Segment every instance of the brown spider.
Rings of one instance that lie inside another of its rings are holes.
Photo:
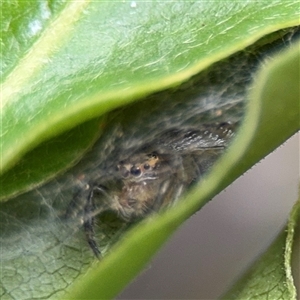
[[[224,123],[204,125],[201,129],[171,129],[157,136],[148,144],[134,151],[128,151],[126,158],[117,163],[114,170],[109,172],[107,178],[101,178],[86,185],[84,192],[75,198],[73,202],[79,198],[86,197],[83,215],[83,225],[87,240],[92,250],[98,258],[101,254],[96,242],[94,234],[94,222],[97,215],[109,210],[116,212],[121,219],[129,223],[143,218],[147,215],[175,203],[185,190],[201,177],[211,166],[224,150],[233,134],[236,124]],[[98,208],[95,201],[102,203]]]

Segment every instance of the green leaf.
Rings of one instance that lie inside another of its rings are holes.
[[[239,134],[228,151],[213,168],[209,176],[205,179],[184,199],[173,209],[145,222],[131,231],[108,256],[106,256],[98,267],[89,271],[87,276],[88,280],[77,282],[70,299],[91,299],[99,297],[106,299],[110,299],[116,296],[135,274],[141,270],[145,263],[185,219],[202,207],[211,198],[258,161],[279,146],[293,134],[299,130],[299,84],[300,80],[299,63],[300,56],[298,43],[293,49],[279,56],[271,63],[262,70],[256,79],[256,83],[251,94],[246,117]],[[287,119],[289,125],[283,125],[277,121]],[[281,76],[287,73],[291,76]]]
[[[96,2],[24,1],[2,1],[1,9],[1,46],[1,84],[1,169],[6,177],[5,186],[10,179],[13,184],[15,174],[23,173],[16,164],[19,160],[25,169],[28,163],[35,180],[25,180],[24,185],[13,185],[11,193],[17,194],[36,186],[73,164],[92,143],[98,134],[98,122],[92,119],[151,93],[177,85],[214,63],[244,48],[270,32],[299,24],[298,1],[285,2],[277,1],[260,2],[246,1],[165,2],[153,1]],[[238,152],[239,147],[245,151],[253,134],[252,127],[247,125],[238,137],[247,139],[228,152],[228,162],[222,160],[213,175],[202,183],[203,198],[199,200],[199,193],[194,190],[184,204],[164,215],[149,219],[129,233],[123,243],[115,249],[100,263],[93,263],[93,257],[79,228],[78,220],[68,223],[63,222],[62,217],[74,192],[74,185],[82,176],[79,166],[66,173],[62,178],[52,181],[45,186],[1,204],[0,212],[1,240],[1,287],[0,294],[3,299],[66,298],[65,292],[70,293],[68,298],[100,298],[113,297],[143,266],[170,234],[192,213],[201,207],[205,201],[239,175],[279,143],[276,135],[275,142],[258,153],[254,152],[224,179],[226,168],[245,152]],[[91,119],[90,127],[84,123],[80,134],[73,132],[74,139],[89,133],[91,139],[77,145],[73,141],[55,151],[56,146],[67,138],[69,133],[35,149],[24,158],[25,153],[47,140]],[[106,234],[98,239],[106,246],[111,242],[110,228],[101,228]],[[60,150],[64,152],[68,145],[73,154],[60,158]],[[40,164],[47,159],[58,161],[58,167],[52,168],[49,162]],[[145,100],[139,107],[141,111],[150,109],[151,102],[144,106]],[[103,156],[111,150],[108,144],[106,149],[100,149]],[[256,126],[258,116],[250,118]],[[109,121],[105,131],[109,136],[110,125]],[[288,134],[278,135],[282,142]],[[81,167],[92,161],[82,160]],[[128,108],[130,121],[133,110]],[[84,276],[89,268],[91,273]],[[170,97],[170,90],[165,93]]]
[[[0,193],[0,200],[7,200],[17,195],[33,189],[48,181],[63,172],[63,171],[76,163],[94,143],[97,138],[99,138],[100,128],[100,122],[97,118],[80,125],[56,138],[43,143],[23,157],[14,168],[10,170],[0,177],[0,184],[1,188]]]
[[[292,210],[287,226],[269,248],[244,276],[235,285],[222,299],[277,299],[296,300],[296,289],[294,285],[294,280],[292,274],[292,255],[293,251],[296,251],[294,243],[299,235],[300,213],[300,201],[298,201]],[[296,272],[299,272],[299,267],[296,260],[295,264]]]
[[[261,2],[245,1],[219,1],[192,2],[130,1],[119,2],[111,1],[78,1],[66,2],[54,1],[49,5],[44,1],[2,1],[0,10],[6,13],[2,15],[1,38],[5,47],[1,47],[2,64],[1,93],[1,148],[2,153],[1,170],[5,171],[13,165],[27,152],[43,141],[107,111],[136,99],[142,96],[180,83],[216,61],[242,49],[264,35],[278,29],[298,24],[299,16],[297,0],[283,4],[278,1]]]

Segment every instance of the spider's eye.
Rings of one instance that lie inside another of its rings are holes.
[[[140,168],[133,166],[130,171],[131,174],[137,177],[138,176],[142,173],[141,172]]]
[[[158,157],[158,155],[154,152],[150,154],[149,153],[148,157],[153,159],[157,159]]]
[[[125,162],[123,160],[119,161],[119,163],[115,166],[115,170],[117,171],[121,171],[124,167]]]
[[[145,166],[143,166],[145,170],[149,170],[150,169],[150,165],[147,163],[145,164],[143,165]]]

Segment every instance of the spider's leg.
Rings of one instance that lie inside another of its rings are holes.
[[[198,171],[194,172],[196,175],[196,179],[199,179],[204,174],[211,169],[211,168],[224,151],[225,147],[213,147],[209,148],[204,151],[196,151],[192,152],[190,157],[193,161],[193,163],[194,167],[191,166],[187,169],[191,171],[192,169],[196,170]]]
[[[95,209],[95,207],[93,199],[94,193],[94,189],[91,189],[91,190],[88,196],[86,205],[84,209],[84,214],[85,216],[83,225],[87,241],[92,250],[97,258],[101,257],[101,253],[99,249],[95,239],[94,228],[94,222],[95,222],[93,213]]]
[[[84,205],[84,203],[83,198],[84,200],[83,193],[82,193],[78,191],[73,195],[73,197],[71,201],[68,205],[66,211],[62,217],[65,220],[74,219],[77,217],[79,217],[82,212]]]
[[[177,174],[173,174],[171,177],[161,183],[158,194],[153,205],[153,211],[158,211],[163,207],[165,207],[171,205],[177,201],[181,195],[183,191],[184,185],[182,181],[177,177]]]

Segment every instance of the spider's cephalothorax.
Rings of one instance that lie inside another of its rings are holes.
[[[97,257],[100,253],[94,237],[94,219],[96,215],[109,210],[116,212],[119,217],[126,222],[133,222],[174,203],[188,187],[198,180],[211,166],[224,150],[236,126],[229,123],[216,124],[205,125],[200,129],[171,129],[157,136],[153,140],[137,150],[126,150],[127,154],[117,162],[113,169],[107,172],[108,176],[89,183],[85,192],[86,201],[83,214],[83,223],[88,242]]]
[[[135,153],[125,161],[121,161],[118,166],[122,174],[122,179],[123,187],[114,196],[119,206],[118,211],[123,219],[127,221],[132,221],[144,217],[145,215],[158,210],[172,199],[174,200],[175,195],[171,186],[177,186],[182,185],[186,182],[184,171],[182,167],[182,159],[177,153],[169,154],[159,151],[143,152],[147,149],[141,149],[141,152]]]

